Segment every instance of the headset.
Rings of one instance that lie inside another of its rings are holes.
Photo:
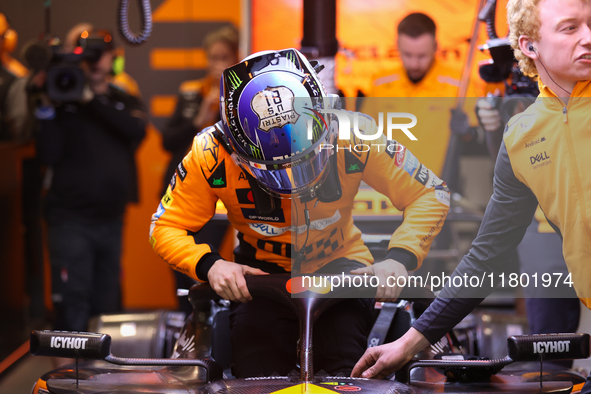
[[[0,35],[3,39],[3,43],[0,47],[0,53],[8,52],[6,53],[12,53],[16,47],[18,39],[18,36],[15,30],[10,29],[8,22],[4,14],[0,12]]]
[[[546,68],[542,61],[538,51],[536,49],[533,45],[530,44],[528,48],[529,51],[533,51],[537,56],[540,63],[554,84],[555,84],[561,89],[569,95],[569,97],[571,96],[571,92],[570,92],[563,88],[555,81],[554,80]]]

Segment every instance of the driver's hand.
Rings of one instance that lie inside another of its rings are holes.
[[[227,300],[240,302],[244,303],[253,299],[246,286],[245,275],[267,275],[269,274],[261,270],[244,265],[220,259],[215,262],[208,272],[208,280],[211,286],[218,295]]]
[[[394,302],[399,296],[402,288],[397,286],[397,278],[403,276],[407,278],[408,274],[405,266],[396,260],[388,259],[364,268],[360,268],[350,271],[351,274],[360,275],[366,274],[376,276],[379,280],[379,284],[376,296],[376,301],[381,302]],[[389,284],[388,281],[389,276],[390,277]],[[406,283],[405,279],[402,283]]]
[[[427,347],[429,343],[425,337],[418,331],[411,327],[402,337],[394,342],[375,347],[368,348],[354,367],[351,374],[352,377],[374,378],[384,378],[401,368],[411,360],[415,354]]]
[[[497,130],[501,127],[501,119],[499,111],[486,99],[481,99],[477,101],[477,113],[480,121],[485,131],[489,132],[493,132]]]

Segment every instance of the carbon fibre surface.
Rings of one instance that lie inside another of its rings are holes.
[[[200,387],[197,393],[202,394],[270,394],[274,393],[287,394],[324,394],[354,392],[373,394],[410,394],[414,392],[410,387],[395,381],[358,379],[333,377],[325,377],[317,379],[312,383],[304,384],[298,378],[283,377],[263,377],[259,378],[237,379],[216,382]]]

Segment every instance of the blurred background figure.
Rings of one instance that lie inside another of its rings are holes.
[[[419,161],[444,180],[452,192],[461,193],[463,189],[460,180],[460,156],[464,151],[474,151],[478,142],[476,138],[478,124],[476,116],[472,113],[470,119],[463,110],[456,109],[462,71],[438,58],[437,27],[433,19],[424,13],[409,13],[397,25],[397,45],[401,63],[397,66],[378,73],[374,76],[373,84],[362,107],[362,111],[377,119],[378,112],[410,112],[422,121],[412,128],[418,140],[406,144]],[[452,224],[446,221],[432,248],[454,253],[459,246],[452,239],[459,239]],[[469,84],[466,96],[475,98],[479,95],[473,84]],[[443,267],[445,262],[438,259],[427,262],[426,267]],[[458,149],[449,149],[453,139],[459,139]],[[466,104],[464,107],[472,109],[474,104]],[[396,98],[413,98],[409,100]],[[454,259],[449,262],[456,264]]]
[[[185,81],[180,86],[175,110],[162,132],[164,148],[173,155],[164,174],[162,196],[176,171],[177,166],[190,149],[195,135],[206,127],[211,126],[220,120],[219,107],[220,94],[219,90],[222,71],[232,65],[238,62],[239,36],[237,29],[232,26],[227,26],[211,32],[204,38],[204,46],[207,56],[207,74],[203,79]],[[201,231],[199,236],[203,241],[212,245],[218,250],[227,228],[226,223],[209,222]],[[192,279],[178,271],[174,271],[177,287],[188,289],[195,283]],[[188,313],[192,312],[191,306],[186,297],[179,297],[180,309]]]
[[[14,50],[17,44],[17,35],[16,31],[10,28],[6,16],[0,12],[0,140],[23,140],[27,138],[23,133],[23,129],[27,115],[27,105],[24,78],[28,72],[25,67],[10,55]]]
[[[116,47],[110,32],[102,30],[85,30],[79,35],[72,53],[61,53],[66,60],[77,54],[77,66],[70,63],[58,73],[40,71],[32,79],[31,83],[39,98],[35,115],[38,120],[37,150],[40,160],[51,169],[50,189],[45,197],[45,213],[48,225],[48,239],[52,278],[52,298],[56,315],[54,325],[55,329],[85,331],[91,315],[121,311],[120,268],[123,216],[127,203],[138,200],[138,189],[134,153],[145,135],[146,117],[143,105],[139,99],[111,84]],[[80,96],[72,96],[73,91],[47,88],[83,85]]]
[[[141,93],[137,82],[129,74],[124,71],[125,61],[123,47],[116,47],[114,50],[114,59],[111,73],[112,78],[110,83],[120,88],[132,96],[141,97]],[[69,53],[73,52],[76,47],[81,34],[86,31],[89,32],[95,30],[93,25],[87,22],[83,22],[76,25],[69,30],[64,40],[63,47],[63,51]]]
[[[438,48],[435,22],[428,15],[421,13],[411,13],[402,19],[397,28],[397,43],[401,64],[395,68],[380,72],[373,76],[373,86],[366,96],[374,98],[410,97],[417,98],[449,98],[449,100],[437,101],[438,105],[429,105],[428,101],[414,100],[408,103],[413,109],[406,111],[415,114],[418,118],[431,119],[428,127],[421,130],[429,130],[422,137],[429,139],[429,143],[414,144],[409,147],[421,162],[437,175],[442,176],[448,146],[452,133],[460,137],[463,142],[467,142],[475,138],[477,122],[475,117],[470,118],[464,113],[455,109],[455,99],[458,95],[461,76],[461,71],[449,66],[436,57]],[[392,111],[392,109],[382,108],[381,101],[367,100],[361,111],[373,116],[379,112]],[[459,191],[457,167],[453,179],[444,179],[452,191]],[[478,93],[471,83],[468,88],[467,97],[477,97]],[[395,99],[388,104],[384,100],[384,105],[399,105]],[[450,128],[441,127],[447,123]],[[421,140],[421,136],[416,137]]]

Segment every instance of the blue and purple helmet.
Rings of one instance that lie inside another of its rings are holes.
[[[332,144],[337,133],[335,127],[331,127],[319,111],[331,102],[313,67],[301,53],[293,48],[279,51],[268,51],[256,53],[224,71],[221,81],[221,93],[220,110],[223,127],[231,147],[233,160],[254,177],[262,188],[272,195],[283,198],[297,197],[312,192],[322,184],[331,149],[321,149],[323,144]]]

